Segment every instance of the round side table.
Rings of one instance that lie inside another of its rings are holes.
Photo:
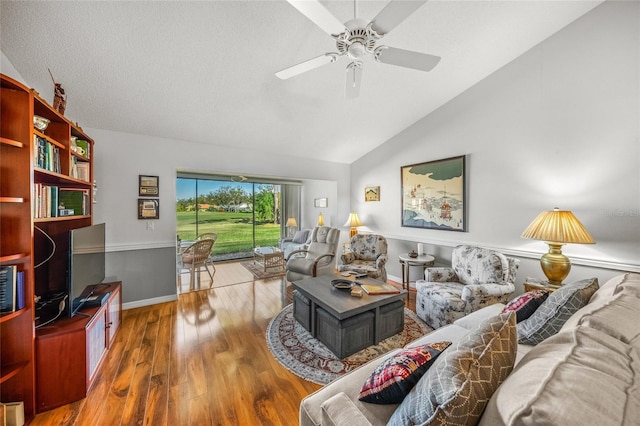
[[[422,266],[423,277],[426,268],[433,266],[435,261],[435,257],[427,254],[421,255],[415,258],[410,257],[408,253],[403,253],[399,255],[399,261],[401,265],[402,269],[402,280],[403,290],[406,284],[407,291],[409,291],[410,273],[410,266]]]

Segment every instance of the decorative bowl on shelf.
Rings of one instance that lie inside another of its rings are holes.
[[[418,253],[413,250],[407,254],[410,256],[408,257],[412,258],[416,258],[418,257]]]
[[[36,129],[42,132],[44,132],[50,122],[50,120],[40,116],[34,115],[33,118],[33,124]]]

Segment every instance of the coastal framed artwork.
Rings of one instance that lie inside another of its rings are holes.
[[[467,232],[465,155],[445,159],[409,165],[401,167],[402,221],[401,226],[406,227]]]
[[[380,187],[378,186],[367,186],[369,187],[365,187],[365,202],[374,201],[380,201]]]

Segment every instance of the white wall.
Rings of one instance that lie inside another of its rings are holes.
[[[176,193],[175,182],[177,170],[232,173],[298,179],[313,179],[319,191],[336,194],[337,188],[348,188],[349,165],[287,157],[283,155],[253,152],[247,150],[226,148],[218,146],[96,129],[84,129],[95,141],[95,175],[98,185],[94,221],[99,222],[103,221],[112,223],[107,233],[107,243],[113,250],[137,248],[175,246],[176,230],[175,205]],[[137,219],[138,178],[140,174],[159,176],[160,219],[152,221],[155,229],[147,230],[147,221]],[[343,211],[348,212],[348,198],[336,203],[336,212]],[[303,199],[304,208],[313,207],[313,199]]]
[[[304,180],[302,190],[304,202],[302,213],[303,218],[302,221],[304,227],[311,228],[317,225],[319,213],[323,213],[326,226],[339,227],[344,221],[340,223],[338,215],[338,189],[337,182],[310,180]],[[327,198],[327,208],[315,207],[314,200],[322,198]],[[343,206],[349,200],[349,196],[341,198]],[[348,185],[346,187],[348,191]]]
[[[605,268],[599,272],[610,276],[612,270],[640,270],[640,65],[640,4],[636,2],[606,2],[578,20],[354,163],[351,172],[351,203],[371,230],[398,240],[390,244],[390,273],[397,277],[400,273],[395,257],[399,251],[416,247],[406,241],[431,242],[431,250],[442,254],[444,264],[450,251],[445,248],[461,243],[470,243],[495,248],[532,260],[524,262],[519,275],[520,282],[527,276],[543,276],[536,261],[547,248],[544,242],[520,239],[521,233],[539,212],[557,207],[573,211],[595,238],[596,245],[567,245],[563,249],[575,265],[589,265],[582,270],[576,266],[567,280],[596,272],[591,267]],[[468,233],[400,227],[401,195],[400,167],[418,162],[435,160],[463,154],[467,156]],[[363,189],[369,185],[381,185],[381,202],[364,202]]]
[[[229,148],[98,129],[85,129],[95,141],[94,171],[98,186],[94,214],[94,223],[107,222],[107,274],[123,280],[123,301],[137,303],[141,300],[156,300],[175,293],[175,274],[164,266],[175,264],[176,219],[175,212],[176,189],[175,185],[176,171],[213,172],[241,174],[312,180],[314,189],[308,198],[303,198],[303,211],[313,211],[313,196],[317,193],[328,194],[335,200],[334,213],[346,215],[349,210],[348,197],[343,197],[341,203],[337,198],[337,192],[348,191],[349,165],[294,158],[283,155]],[[160,219],[150,221],[137,219],[138,179],[139,174],[159,176]],[[310,217],[304,219],[303,223],[313,224]]]

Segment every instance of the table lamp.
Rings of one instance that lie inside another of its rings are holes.
[[[350,227],[350,238],[357,234],[357,227],[359,226],[363,226],[356,212],[351,212],[349,217],[345,224],[342,226]]]
[[[318,226],[324,226],[325,224],[324,217],[322,212],[320,212],[318,216],[317,223]]]
[[[561,211],[557,207],[552,211],[542,211],[525,230],[522,235],[523,238],[541,240],[548,244],[549,248],[549,252],[543,255],[540,260],[542,269],[549,282],[553,286],[559,286],[569,273],[571,268],[571,262],[566,256],[562,254],[561,246],[568,243],[587,244],[594,244],[595,242],[593,238],[571,211]]]
[[[297,228],[297,222],[295,218],[289,217],[286,223],[286,225],[288,232],[288,237],[292,237],[293,235],[294,229]]]

